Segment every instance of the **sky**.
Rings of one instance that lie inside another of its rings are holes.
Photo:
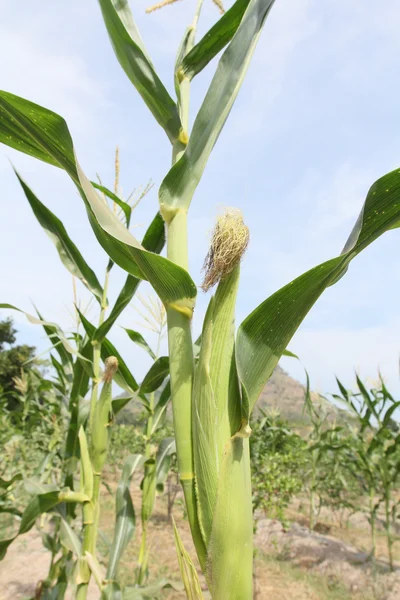
[[[353,226],[372,182],[400,165],[400,84],[397,76],[400,51],[400,6],[396,0],[324,0],[275,0],[239,96],[209,161],[189,212],[190,272],[197,285],[201,285],[201,270],[215,219],[227,205],[240,208],[250,229],[251,241],[243,262],[237,308],[238,325],[262,300],[297,276],[340,252]],[[62,115],[68,123],[82,167],[92,180],[99,173],[104,184],[112,188],[115,146],[120,148],[121,190],[125,195],[152,180],[155,185],[133,215],[134,233],[140,240],[157,207],[157,190],[170,165],[170,143],[119,66],[114,55],[96,1],[64,0],[39,2],[0,0],[0,88],[21,95]],[[399,394],[400,313],[399,231],[388,232],[354,260],[343,280],[323,294],[288,345],[302,360],[282,359],[281,366],[302,382],[307,368],[313,388],[324,394],[336,393],[335,374],[349,387],[353,386],[355,371],[372,383],[380,370],[393,392]],[[81,200],[65,172],[0,146],[1,214],[0,225],[1,299],[31,313],[35,304],[47,320],[57,322],[69,332],[74,326],[72,279],[58,259],[56,250],[36,220],[12,170],[11,162],[37,195],[60,219],[101,282],[107,259],[92,232]],[[150,15],[144,13],[151,2],[140,0],[130,4],[147,49],[164,84],[173,95],[173,65],[178,44],[195,10],[195,0],[182,0]],[[123,327],[138,328],[139,317],[134,306],[126,309],[109,336],[139,381],[150,365],[146,355],[129,341]],[[40,327],[29,324],[21,313],[13,313],[21,343],[32,343],[43,353],[49,346]],[[215,60],[193,81],[191,93],[191,123],[196,115],[217,64]],[[199,38],[220,15],[211,0],[205,0],[199,31]],[[117,266],[111,273],[109,300],[112,305],[126,276]],[[193,327],[198,334],[208,298],[200,290]],[[86,306],[90,295],[79,283],[78,294],[81,305]],[[86,313],[94,323],[99,316],[93,302]],[[140,292],[146,297],[150,290],[143,285]]]

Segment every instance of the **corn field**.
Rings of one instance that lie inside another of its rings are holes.
[[[312,396],[309,381],[305,391],[304,412],[311,427],[306,440],[277,413],[257,411],[257,401],[282,356],[297,358],[288,348],[292,337],[323,292],[348,274],[350,262],[381,235],[400,226],[400,169],[395,169],[373,182],[364,199],[360,197],[359,216],[340,253],[296,278],[257,305],[240,324],[234,323],[241,263],[251,239],[243,205],[226,209],[215,224],[199,287],[189,271],[191,241],[188,231],[189,210],[205,169],[242,85],[264,25],[275,4],[274,0],[237,0],[199,40],[196,34],[203,2],[198,0],[193,16],[176,45],[176,62],[173,69],[174,95],[170,95],[160,78],[143,43],[127,0],[98,0],[104,24],[119,65],[170,142],[171,164],[158,189],[159,207],[140,242],[132,233],[131,223],[134,210],[151,188],[151,183],[126,199],[119,186],[120,160],[116,152],[114,183],[109,187],[86,175],[64,117],[9,91],[0,91],[0,143],[64,171],[80,196],[97,242],[106,256],[103,277],[98,278],[68,234],[61,220],[41,202],[20,172],[14,172],[35,217],[52,242],[65,269],[90,292],[97,312],[94,323],[76,296],[74,302],[75,330],[66,332],[56,323],[48,322],[38,307],[29,313],[2,298],[2,310],[24,313],[29,322],[44,329],[50,348],[46,355],[50,377],[35,363],[14,378],[14,393],[2,392],[2,428],[6,452],[0,480],[0,508],[7,526],[0,542],[0,558],[4,558],[10,546],[43,519],[52,518],[52,531],[42,536],[51,557],[48,575],[39,585],[34,598],[63,599],[70,593],[78,600],[85,600],[94,581],[100,598],[112,600],[162,597],[168,591],[184,592],[189,599],[246,600],[253,598],[253,539],[257,510],[285,521],[287,510],[294,497],[302,495],[308,505],[308,526],[314,531],[322,508],[329,504],[333,511],[366,512],[371,528],[370,560],[375,561],[377,520],[383,518],[390,570],[395,568],[396,525],[399,515],[400,430],[395,418],[399,405],[382,380],[370,391],[358,377],[356,393],[346,389],[340,382],[332,400],[345,406],[347,422],[333,424]],[[181,580],[153,579],[148,538],[160,494],[180,495],[196,555],[185,548],[178,522],[172,521]],[[156,348],[130,322],[125,329],[134,350],[147,353],[153,363],[140,383],[108,336],[131,301],[140,302],[138,291],[143,280],[151,286],[153,295],[140,301],[143,321],[157,339]],[[108,485],[110,465],[117,465],[118,481],[114,491],[115,527],[106,558],[100,557],[102,489]],[[196,114],[190,114],[191,83],[205,70],[212,72],[211,82]],[[121,442],[123,431],[117,420],[132,405],[140,406],[141,431]],[[197,294],[208,294],[208,303],[198,340],[192,337]],[[133,543],[138,549],[137,564],[130,565],[130,584],[121,579],[120,562],[128,546]],[[141,474],[140,537],[135,535],[137,517],[130,493],[131,482]],[[116,298],[109,298],[109,283],[116,267],[126,272],[126,281]],[[34,459],[29,461],[31,436],[36,440]],[[168,355],[161,355],[163,337],[168,341]],[[175,477],[179,484],[175,493],[169,488]]]

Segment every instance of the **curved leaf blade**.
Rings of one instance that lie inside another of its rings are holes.
[[[157,359],[153,364],[145,376],[141,384],[140,389],[140,393],[144,394],[152,392],[159,388],[164,381],[169,375],[169,356],[165,356]]]
[[[104,201],[97,194],[77,162],[71,137],[65,121],[57,114],[15,95],[0,91],[0,142],[65,169],[76,185],[85,204],[91,225],[99,242],[113,261],[132,275],[148,279],[163,302],[191,318],[193,310],[194,299],[197,293],[196,287],[186,270],[165,258],[146,250],[122,224]],[[9,130],[12,125],[13,135],[9,135]]]
[[[131,206],[114,193],[104,186],[97,183],[91,180],[91,185],[96,189],[102,192],[106,196],[110,199],[121,208],[124,213],[126,221],[126,227],[129,228],[131,218],[132,210]]]
[[[145,459],[142,455],[130,455],[125,462],[120,480],[117,488],[116,497],[116,519],[114,531],[114,535],[111,547],[106,577],[107,581],[115,579],[117,568],[122,555],[134,533],[136,524],[135,517],[135,512],[129,490],[129,487],[135,470],[139,468],[144,463]]]
[[[109,316],[104,322],[96,331],[92,340],[101,342],[104,338],[122,312],[128,305],[132,299],[140,283],[140,279],[128,275],[126,282],[118,297],[114,306]],[[165,244],[165,229],[164,222],[160,214],[161,213],[157,213],[148,228],[142,241],[142,244],[145,249],[158,254],[161,252]]]
[[[224,14],[183,59],[181,67],[183,74],[191,80],[196,75],[204,69],[207,65],[231,40],[236,31],[239,26],[250,0],[237,0]]]
[[[125,328],[125,330],[131,340],[136,344],[145,350],[150,356],[153,360],[156,360],[156,356],[151,348],[146,341],[142,334],[134,330]]]
[[[181,124],[176,105],[159,78],[146,52],[131,13],[127,0],[99,0],[100,5],[106,27],[117,58],[124,71],[139,93],[157,121],[167,134],[172,144],[178,139],[181,131]]]
[[[258,306],[241,324],[237,333],[236,358],[239,376],[249,397],[250,409],[252,409],[262,389],[294,334],[313,305],[327,287],[337,282],[345,273],[351,260],[383,233],[400,225],[400,169],[387,174],[375,182],[370,189],[359,217],[345,245],[342,254],[315,267],[283,287]]]
[[[59,503],[59,491],[52,491],[47,493],[38,495],[32,498],[28,505],[25,509],[23,513],[18,531],[14,537],[3,540],[0,540],[0,561],[4,558],[8,547],[17,537],[29,531],[33,526],[37,518],[42,514],[49,511]]]
[[[77,247],[70,238],[61,220],[44,205],[34,194],[15,169],[15,173],[36,218],[54,244],[61,260],[64,265],[72,275],[78,278],[93,294],[100,303],[102,299],[103,290],[94,272],[86,262]]]

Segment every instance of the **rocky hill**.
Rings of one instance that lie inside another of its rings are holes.
[[[264,410],[274,408],[294,427],[301,429],[309,425],[309,419],[303,412],[305,389],[303,385],[293,378],[278,365],[261,394],[255,410],[255,417],[260,408]],[[325,413],[330,415],[329,420],[340,423],[351,418],[348,413],[338,408],[316,394],[312,394],[313,400],[322,406]],[[118,421],[127,423],[136,424],[143,418],[143,408],[139,402],[131,402],[122,412],[119,416]],[[171,409],[168,409],[167,418],[172,419]]]
[[[305,387],[285,371],[278,365],[263,390],[256,406],[264,410],[270,408],[276,409],[292,426],[297,427],[307,426],[309,422],[307,415],[303,414],[303,410],[305,394]],[[313,401],[321,405],[323,411],[329,415],[329,420],[340,423],[352,417],[345,411],[340,409],[322,397],[312,393]]]

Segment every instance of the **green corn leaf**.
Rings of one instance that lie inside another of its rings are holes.
[[[229,43],[239,26],[250,0],[237,0],[193,48],[185,57],[182,63],[181,70],[183,74],[191,80],[197,74]]]
[[[243,18],[231,42],[222,57],[203,103],[195,120],[187,148],[181,158],[171,169],[161,185],[159,195],[161,211],[166,219],[171,218],[177,208],[188,209],[209,157],[232,107],[244,78],[252,55],[256,46],[261,30],[274,0],[251,0]]]
[[[341,255],[317,266],[286,285],[258,306],[245,320],[238,329],[236,347],[236,357],[239,376],[248,393],[251,409],[290,340],[313,305],[327,287],[337,282],[345,273],[351,260],[372,242],[385,232],[400,225],[400,170],[395,170],[376,181],[370,189],[360,215]]]
[[[68,522],[63,518],[61,518],[60,527],[60,539],[61,543],[65,548],[73,553],[78,558],[81,554],[81,542],[77,535]]]
[[[162,440],[159,445],[156,457],[156,487],[158,492],[163,492],[164,486],[166,480],[170,469],[171,457],[176,451],[175,439],[173,437],[169,437]]]
[[[400,402],[398,401],[392,404],[392,405],[386,412],[382,422],[382,427],[384,428],[388,426],[392,417],[394,413],[400,406]]]
[[[156,463],[154,458],[148,458],[144,464],[144,476],[141,484],[142,492],[142,499],[141,516],[143,524],[147,522],[151,516],[154,508],[156,488]]]
[[[141,347],[150,355],[153,360],[156,360],[156,356],[142,335],[138,332],[134,330],[125,328],[125,330],[127,333],[129,337],[133,342]]]
[[[163,257],[146,250],[125,227],[95,190],[77,162],[71,137],[64,119],[55,113],[17,96],[3,91],[0,94],[0,142],[43,160],[66,170],[76,185],[85,204],[90,222],[96,237],[111,259],[128,272],[136,277],[148,279],[165,305],[172,307],[191,318],[197,290],[187,271]]]
[[[169,375],[169,357],[165,356],[157,359],[153,364],[145,376],[141,384],[140,389],[140,393],[144,394],[153,392],[159,388],[164,381]]]
[[[174,535],[176,548],[182,581],[185,589],[186,595],[188,600],[203,600],[203,596],[197,572],[195,567],[191,559],[184,546],[174,519],[173,518]]]
[[[162,592],[164,589],[171,588],[176,591],[182,592],[185,588],[181,582],[175,581],[165,578],[161,578],[161,579],[145,586],[139,587],[125,587],[123,594],[123,600],[152,600],[162,598]],[[111,600],[119,600],[119,598],[113,599]],[[197,598],[203,598],[201,596]]]
[[[70,474],[74,472],[79,458],[79,451],[78,434],[79,428],[82,423],[82,417],[81,410],[82,400],[88,392],[90,379],[89,374],[86,368],[85,362],[79,359],[74,362],[72,383],[69,401],[69,407],[70,417],[68,427],[65,451],[65,458],[68,462]],[[93,357],[93,346],[88,340],[80,352],[87,360],[92,361]],[[68,483],[72,488],[72,479]]]
[[[109,198],[116,204],[121,208],[124,213],[126,222],[125,224],[128,229],[129,227],[131,218],[132,210],[131,206],[120,198],[114,193],[104,186],[97,183],[91,180],[91,185],[96,189],[100,191]]]
[[[286,349],[282,354],[282,356],[294,358],[298,360],[300,360],[298,356],[290,351]]]
[[[112,582],[107,584],[105,588],[103,588],[101,598],[101,600],[123,600],[123,594],[121,589],[118,583],[114,582]]]
[[[114,580],[116,577],[118,564],[129,542],[132,538],[134,534],[136,524],[135,519],[135,513],[129,489],[134,472],[141,467],[145,460],[142,455],[130,455],[126,460],[123,467],[122,475],[117,487],[115,508],[116,516],[113,539],[110,552],[106,577],[107,580]]]
[[[132,276],[128,275],[124,285],[107,319],[103,323],[95,332],[93,336],[93,341],[102,342],[109,331],[117,319],[123,311],[130,303],[140,283],[139,279]]]
[[[89,566],[91,572],[92,572],[95,581],[101,593],[103,589],[104,573],[102,568],[96,557],[91,554],[90,552],[86,551],[85,553],[85,557]]]
[[[23,479],[23,477],[21,473],[17,473],[8,480],[6,480],[0,477],[0,489],[7,490],[17,481],[19,481]]]
[[[130,394],[132,394],[139,389],[139,387],[135,379],[124,361],[112,343],[106,338],[102,340],[101,351],[101,357],[103,361],[110,356],[115,356],[118,361],[118,370],[115,374],[113,380],[121,387]],[[79,311],[78,312],[83,326],[90,340],[93,340],[96,330],[95,326],[91,324],[85,316]]]
[[[69,342],[59,326],[54,323],[48,322],[34,316],[24,311],[13,305],[6,303],[0,303],[0,309],[14,310],[24,314],[30,323],[37,325],[42,325],[46,329],[52,342],[58,350],[58,345],[61,344],[68,355],[79,355],[79,353]],[[70,358],[67,359],[64,352],[59,356],[65,357],[70,363]]]
[[[128,274],[126,282],[118,297],[114,306],[109,316],[97,330],[93,337],[93,341],[102,341],[117,319],[132,299],[138,287],[140,280]],[[148,228],[142,241],[142,244],[145,249],[158,254],[161,252],[165,244],[165,226],[160,213],[157,213]]]
[[[32,498],[22,515],[18,532],[14,537],[2,540],[0,540],[0,560],[3,559],[10,544],[19,536],[29,531],[35,523],[37,518],[42,514],[49,511],[59,503],[59,491],[52,491],[44,494],[40,494]]]
[[[42,322],[42,325],[45,332],[50,341],[53,345],[59,356],[62,364],[65,375],[68,380],[71,378],[72,368],[72,353],[65,348],[59,335],[60,331],[62,335],[62,338],[66,338],[65,334],[58,325],[48,323],[43,317],[36,306],[35,308],[36,312],[39,318]]]
[[[99,0],[105,24],[117,58],[124,71],[139,93],[157,121],[165,131],[172,144],[178,139],[181,131],[181,124],[176,105],[157,75],[150,60],[147,55],[132,16],[127,0]]]
[[[62,222],[38,199],[16,171],[15,172],[17,177],[21,185],[27,199],[37,219],[48,235],[56,247],[61,261],[71,274],[81,280],[84,285],[91,291],[100,303],[102,299],[103,291],[95,274],[86,262],[78,249],[69,236]]]
[[[168,403],[171,398],[171,387],[170,380],[168,380],[161,394],[158,402],[154,410],[152,425],[150,435],[154,434],[158,428],[160,424]]]
[[[137,397],[137,395],[129,395],[131,396],[126,396],[114,398],[112,401],[112,411],[114,416],[118,414],[129,402]]]

